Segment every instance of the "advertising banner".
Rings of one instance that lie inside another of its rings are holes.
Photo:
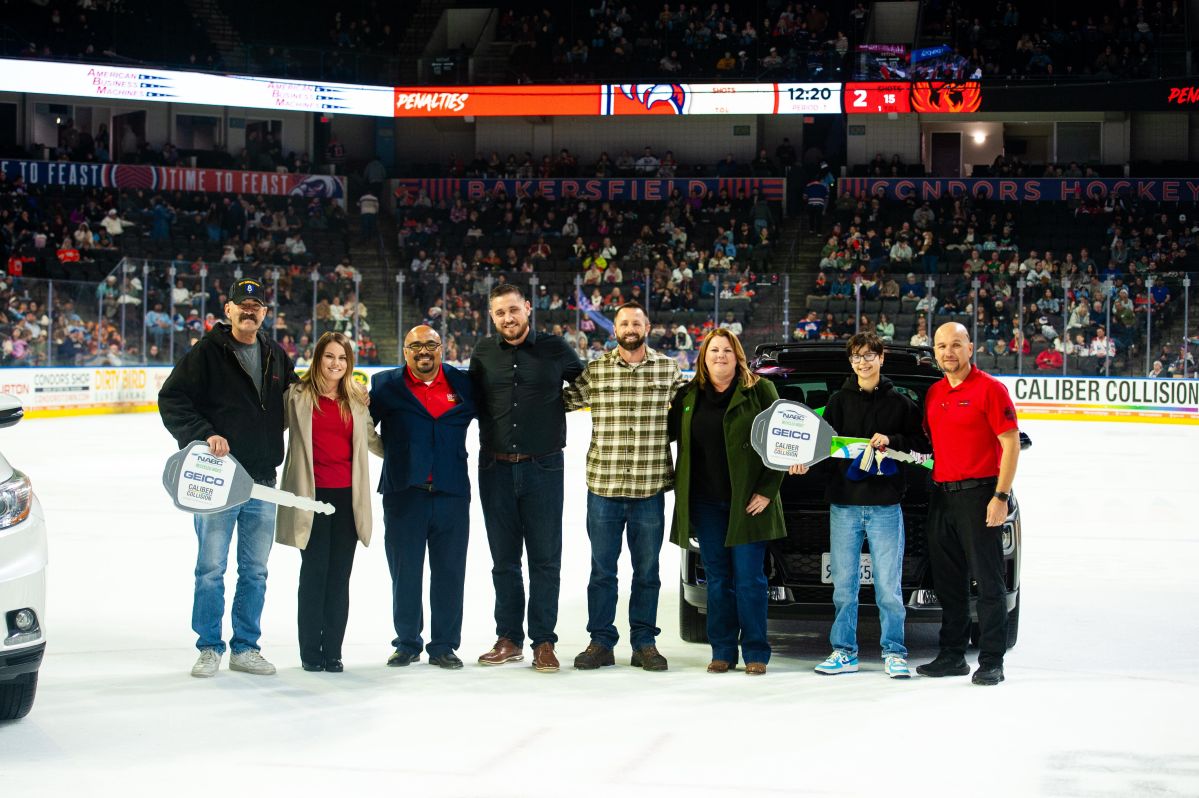
[[[1199,379],[1152,379],[1028,375],[997,377],[1008,389],[1022,419],[1108,421],[1180,424],[1199,424]],[[157,410],[157,394],[172,368],[152,365],[148,367],[76,368],[0,368],[0,393],[13,395],[21,401],[29,418],[148,411]],[[355,368],[355,377],[365,384],[377,373],[392,367]]]
[[[155,409],[158,391],[170,372],[169,367],[119,367],[103,368],[77,367],[73,368],[18,368],[0,369],[0,393],[13,395],[20,400],[30,418],[101,413],[131,412]]]
[[[1007,386],[1020,417],[1030,419],[1110,421],[1180,424],[1199,424],[1199,380],[1164,379],[1160,380],[1123,378],[1041,376],[1006,376],[997,378]]]
[[[734,198],[743,193],[748,198],[756,190],[769,201],[783,201],[785,194],[785,178],[567,178],[533,179],[407,178],[394,181],[397,202],[402,204],[406,197],[415,197],[422,191],[434,202],[461,197],[467,200],[476,200],[486,196],[501,196],[513,198],[530,197],[539,194],[550,200],[569,198],[596,201],[620,200],[666,202],[677,189],[684,197],[703,196],[709,192],[718,193],[724,189]]]
[[[131,67],[7,59],[0,59],[0,90],[90,98],[211,105],[387,117],[392,115],[393,96],[392,87],[313,82],[157,69],[146,66]]]
[[[844,178],[838,180],[838,192],[854,196],[896,199],[935,200],[943,196],[958,197],[967,196],[1013,202],[1040,202],[1088,199],[1103,200],[1110,196],[1123,196],[1151,202],[1199,203],[1199,179],[1181,178],[1123,178],[1113,179],[1057,178]]]
[[[1192,110],[1199,102],[1199,79],[1182,77],[1173,79],[1127,80],[1104,80],[1097,78],[1092,82],[1081,80],[1040,84],[1034,82],[1010,86],[988,86],[982,111],[1013,111],[1018,112],[1051,109],[1058,111],[1165,111]]]
[[[179,191],[187,193],[239,193],[344,199],[346,194],[345,177],[200,168],[118,164],[81,163],[53,161],[0,160],[0,170],[10,182],[20,178],[29,186],[71,186],[84,188],[145,189],[155,191]]]

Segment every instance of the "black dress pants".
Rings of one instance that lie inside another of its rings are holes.
[[[980,627],[979,666],[1002,665],[1007,645],[1007,616],[1005,573],[1002,545],[1002,526],[986,527],[986,509],[995,489],[995,481],[988,481],[978,487],[951,492],[935,486],[930,495],[929,525],[927,534],[934,587],[942,608],[940,649],[963,657],[968,647],[970,629],[969,596],[971,576],[977,583],[977,611]]]
[[[301,552],[302,559],[298,592],[298,627],[300,652],[303,662],[317,664],[342,659],[342,645],[347,624],[349,605],[349,581],[358,540],[352,506],[352,488],[316,488],[315,500],[331,503],[336,511],[331,515],[315,514],[308,544]]]

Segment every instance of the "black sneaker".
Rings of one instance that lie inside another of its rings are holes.
[[[916,671],[919,675],[935,678],[951,676],[962,676],[970,674],[970,669],[963,656],[943,651],[932,661],[917,667]]]
[[[463,663],[452,651],[439,655],[430,657],[428,663],[430,665],[439,667],[445,669],[454,670],[463,668]]]
[[[420,653],[409,653],[396,649],[386,662],[389,667],[403,667],[420,660]]]
[[[975,672],[972,677],[972,683],[976,685],[989,686],[993,686],[998,684],[1004,680],[1004,673],[1002,665],[993,665],[989,666],[980,666]]]
[[[654,645],[650,645],[632,652],[631,665],[634,667],[639,667],[647,671],[666,671],[668,668],[668,663],[665,657],[658,651]]]
[[[615,665],[613,650],[599,643],[591,642],[586,649],[574,658],[574,668],[584,670],[597,669],[602,667]]]

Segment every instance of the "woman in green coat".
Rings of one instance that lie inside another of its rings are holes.
[[[708,672],[723,673],[736,665],[739,646],[747,674],[765,674],[771,651],[766,635],[768,590],[764,567],[767,542],[785,536],[782,510],[777,499],[784,473],[767,469],[749,443],[753,418],[779,398],[773,384],[750,372],[742,346],[735,335],[723,328],[712,331],[700,346],[694,379],[679,392],[672,404],[669,420],[672,438],[679,440],[673,542],[686,548],[689,536],[698,538],[707,587],[707,633],[713,650]]]

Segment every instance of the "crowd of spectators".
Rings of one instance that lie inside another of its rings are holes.
[[[369,83],[391,83],[397,76],[399,44],[413,10],[411,3],[341,2],[316,11],[321,20],[315,24],[289,25],[281,36],[280,22],[296,18],[296,5],[278,0],[261,0],[252,4],[223,0],[217,4],[236,33],[237,46],[223,55],[208,32],[213,19],[194,16],[186,3],[155,4],[125,0],[78,0],[74,2],[17,0],[4,4],[4,35],[0,35],[3,56],[131,65],[151,63],[174,68]],[[314,10],[304,8],[305,24]]]
[[[487,288],[501,281],[517,282],[529,293],[531,276],[539,279],[536,293],[531,296],[541,326],[570,328],[582,356],[615,345],[600,316],[632,298],[644,304],[663,329],[653,340],[669,351],[690,351],[698,336],[720,322],[748,328],[757,306],[749,300],[771,286],[771,278],[762,278],[774,252],[773,237],[780,209],[757,194],[720,192],[688,197],[676,192],[664,202],[549,200],[538,192],[526,197],[488,196],[476,201],[433,201],[422,193],[403,192],[396,201],[399,244],[408,278],[407,288],[428,324],[446,330],[446,356],[452,363],[467,360],[478,336],[488,334]],[[447,275],[444,302],[440,276]]]
[[[5,265],[5,299],[11,315],[18,311],[28,326],[0,330],[6,364],[84,364],[102,358],[107,362],[165,361],[179,354],[223,315],[224,291],[238,273],[263,277],[274,292],[273,272],[279,270],[278,315],[269,320],[280,340],[302,360],[319,334],[330,329],[358,334],[369,331],[364,304],[357,303],[345,208],[331,200],[281,196],[191,193],[27,185],[0,172],[0,255]],[[74,338],[60,323],[79,327],[81,349],[68,358],[59,345]],[[28,324],[42,321],[41,314],[54,324],[38,323],[37,334],[30,334]],[[34,308],[35,320],[27,319],[19,304]],[[368,357],[372,346],[368,335],[362,343]],[[147,348],[141,349],[143,323],[146,327]]]
[[[992,4],[985,9],[977,3],[952,0],[927,4],[921,45],[937,40],[950,42],[967,65],[961,71],[965,76],[999,80],[1035,78],[1056,79],[1087,76],[1099,79],[1142,79],[1185,74],[1186,10],[1182,0],[1101,0],[1097,2],[1033,2],[1017,0]]]
[[[148,62],[219,72],[224,66],[219,53],[210,40],[206,26],[193,17],[186,3],[134,3],[127,0],[76,0],[72,2],[37,0],[14,0],[3,5],[5,36],[0,36],[5,56],[129,65]]]
[[[843,73],[851,47],[863,38],[869,13],[865,3],[820,2],[732,4],[643,4],[601,1],[597,3],[571,3],[568,14],[559,9],[510,7],[504,10],[497,31],[497,40],[515,43],[509,64],[520,80],[557,81],[580,79],[636,79],[691,80],[709,78],[838,80]]]
[[[832,226],[821,254],[808,314],[791,333],[795,339],[844,338],[858,329],[873,330],[888,339],[920,346],[930,340],[926,317],[953,318],[978,329],[978,352],[997,357],[999,369],[1014,367],[1018,350],[1030,359],[1025,367],[1061,371],[1065,357],[1074,372],[1106,370],[1109,357],[1124,371],[1137,372],[1145,358],[1147,315],[1152,315],[1152,341],[1169,340],[1176,330],[1182,273],[1195,270],[1199,224],[1177,205],[1143,202],[1127,195],[1085,202],[1020,205],[945,197],[935,203],[841,196],[836,201]],[[1168,349],[1159,353],[1167,372],[1182,371],[1179,354]],[[856,316],[860,293],[862,316]]]

